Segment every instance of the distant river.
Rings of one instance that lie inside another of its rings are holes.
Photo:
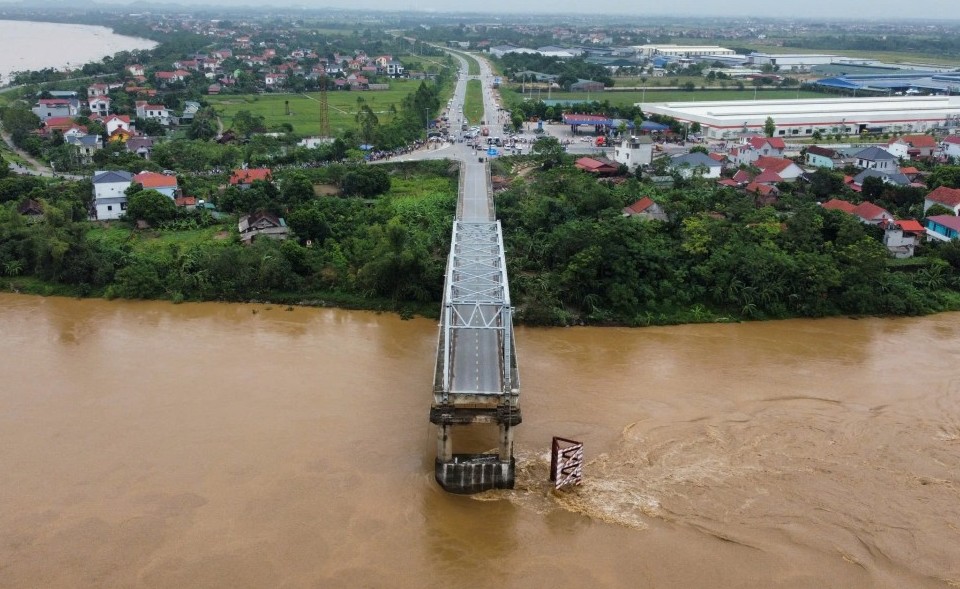
[[[12,72],[50,68],[61,69],[68,67],[77,68],[85,64],[119,52],[153,48],[158,44],[152,40],[116,35],[107,27],[72,24],[0,20],[0,85],[9,85]]]

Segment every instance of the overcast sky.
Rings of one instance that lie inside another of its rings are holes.
[[[862,2],[843,0],[813,0],[791,1],[755,0],[591,0],[478,0],[474,1],[452,0],[275,0],[277,5],[292,5],[319,8],[327,7],[384,9],[389,10],[410,10],[500,12],[528,12],[547,13],[570,12],[600,15],[641,15],[645,14],[689,16],[719,15],[777,17],[805,17],[819,19],[868,17],[891,19],[913,18],[948,19],[960,19],[960,2],[956,0],[869,0]],[[248,0],[202,0],[197,4],[258,5],[267,8],[267,3]]]
[[[847,0],[809,0],[795,1],[753,0],[548,0],[269,0],[198,0],[194,2],[183,0],[152,0],[158,3],[171,3],[183,5],[226,5],[252,7],[261,7],[268,12],[271,5],[306,7],[320,9],[327,7],[400,11],[407,10],[459,12],[508,13],[587,13],[601,16],[644,15],[711,16],[715,15],[773,17],[802,17],[816,19],[846,18],[960,20],[960,0],[868,0],[859,2]],[[102,2],[138,6],[128,0],[96,0]],[[21,0],[0,0],[1,5]]]

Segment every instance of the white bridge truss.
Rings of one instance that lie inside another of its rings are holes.
[[[470,391],[478,395],[508,395],[508,400],[516,397],[519,388],[512,321],[512,310],[500,222],[473,222],[455,221],[448,260],[441,323],[435,391],[440,402],[448,402],[451,394],[455,394],[453,372],[455,349],[459,336],[467,330],[480,330],[496,334],[492,341],[489,335],[483,339],[497,347],[495,359],[499,373],[498,385],[490,390]]]

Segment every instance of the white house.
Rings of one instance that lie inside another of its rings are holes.
[[[159,121],[162,125],[167,126],[172,123],[172,118],[168,109],[162,105],[152,105],[145,101],[136,101],[136,113],[138,118],[145,119],[150,119]]]
[[[112,136],[119,128],[127,132],[131,132],[131,125],[129,117],[125,115],[109,115],[101,121],[105,128],[107,137]]]
[[[176,176],[172,175],[168,175],[151,172],[142,172],[133,176],[132,181],[141,185],[145,189],[151,189],[161,193],[173,200],[178,196],[178,184]]]
[[[856,166],[862,169],[874,169],[883,173],[893,173],[899,171],[898,162],[897,158],[889,152],[881,148],[873,146],[865,149],[855,154],[854,157]]]
[[[949,157],[960,158],[960,136],[951,135],[953,136],[948,136],[943,139],[940,145],[941,151],[943,155]]]
[[[960,189],[953,189],[945,186],[941,186],[930,192],[925,198],[923,212],[926,213],[929,208],[936,204],[943,206],[951,210],[956,215],[960,216]]]
[[[670,169],[677,172],[684,178],[690,178],[696,175],[705,178],[719,178],[722,170],[722,163],[700,152],[693,152],[691,153],[674,156],[671,160],[669,164]]]
[[[884,230],[883,243],[895,258],[908,258],[913,257],[916,245],[922,242],[927,233],[925,228],[916,220],[894,220],[881,223]]]
[[[105,116],[109,114],[111,100],[109,96],[103,95],[88,98],[88,105],[92,115]]]
[[[127,198],[125,192],[131,184],[133,175],[124,171],[96,171],[93,176],[95,217],[99,220],[118,219],[126,211]]]
[[[615,147],[614,154],[614,161],[626,165],[632,173],[637,167],[651,164],[652,160],[653,146],[651,138],[647,136],[625,138],[620,144]]]

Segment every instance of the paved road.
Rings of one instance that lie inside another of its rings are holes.
[[[501,394],[503,387],[499,330],[465,328],[454,331],[451,393]],[[487,181],[488,173],[485,152],[476,152],[465,143],[448,143],[395,158],[401,160],[447,158],[461,161],[464,175],[462,201],[460,205],[460,221],[471,223],[491,223],[494,218]],[[466,84],[469,79],[479,79],[483,87],[484,107],[484,120],[489,126],[499,119],[497,100],[492,90],[492,75],[488,65],[481,60],[481,76],[468,76],[466,59],[454,54],[461,63],[457,84],[447,112],[451,122],[455,124],[462,118],[462,109],[466,91]],[[464,260],[460,267],[458,284],[462,291],[479,291],[490,284],[488,274],[489,268],[479,263]],[[485,319],[492,320],[500,309],[498,305],[481,306],[461,305],[458,309],[463,313],[479,312]]]

